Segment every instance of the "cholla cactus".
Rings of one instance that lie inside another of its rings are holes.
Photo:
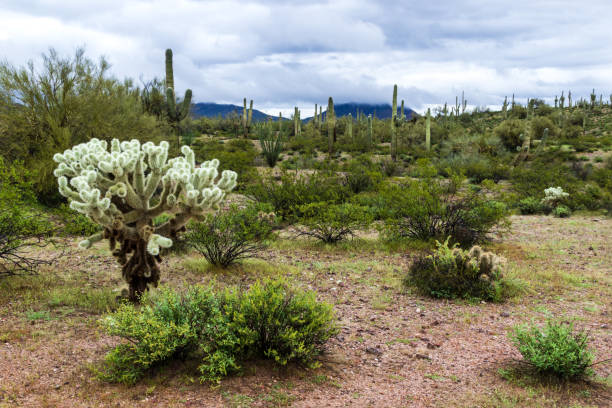
[[[157,146],[150,142],[142,144],[137,140],[120,142],[116,139],[112,140],[109,153],[106,141],[94,139],[53,156],[58,165],[54,172],[59,184],[59,192],[68,199],[71,208],[87,216],[104,227],[103,232],[95,234],[80,243],[81,247],[87,249],[94,243],[103,239],[109,240],[111,250],[122,266],[123,277],[129,285],[129,298],[136,302],[150,284],[156,286],[159,281],[160,248],[168,248],[190,219],[202,217],[206,212],[216,209],[227,193],[236,186],[236,172],[226,170],[218,177],[219,160],[213,159],[196,168],[194,152],[187,146],[181,148],[183,156],[168,160],[168,143],[164,141]],[[164,213],[170,214],[174,217],[159,226],[153,226],[153,218]]]
[[[569,196],[569,194],[563,191],[562,187],[550,187],[544,190],[545,196],[541,201],[541,203],[550,207],[553,208],[560,204],[565,198]]]

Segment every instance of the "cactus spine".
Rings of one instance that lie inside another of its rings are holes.
[[[174,87],[173,66],[173,55],[171,49],[167,49],[165,55],[165,62],[166,76],[165,80],[166,90],[166,102],[168,122],[170,125],[177,138],[177,145],[180,150],[181,143],[178,126],[179,123],[189,115],[192,96],[192,91],[189,89],[186,90],[182,103],[177,105]]]
[[[426,150],[430,152],[431,146],[431,115],[430,110],[428,107],[426,118]]]
[[[328,106],[327,110],[326,121],[328,137],[328,151],[330,155],[333,153],[334,144],[336,140],[335,124],[335,120],[334,105],[332,97],[329,97],[328,102]]]
[[[392,106],[392,116],[390,125],[391,135],[391,139],[390,152],[392,160],[396,160],[396,156],[397,152],[396,150],[397,144],[396,127],[397,111],[397,85],[394,85],[393,93]]]

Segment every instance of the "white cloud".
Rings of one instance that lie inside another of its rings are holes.
[[[175,76],[178,89],[193,88],[195,100],[240,103],[244,96],[254,99],[256,106],[271,113],[281,109],[288,113],[296,103],[306,112],[312,111],[315,102],[325,103],[330,94],[337,101],[385,102],[390,101],[393,83],[398,83],[401,97],[412,107],[421,110],[427,105],[449,103],[464,89],[469,103],[475,105],[498,105],[505,95],[553,98],[563,89],[572,89],[574,95],[587,95],[593,87],[607,95],[612,91],[612,47],[608,41],[612,4],[607,0],[591,0],[578,8],[573,0],[521,0],[492,2],[487,0],[441,1],[435,3],[355,0],[317,1],[160,1],[64,1],[60,4],[50,0],[31,1],[5,0],[0,11],[0,56],[19,66],[52,46],[62,53],[69,54],[84,43],[91,58],[104,54],[113,65],[113,71],[118,77],[163,77],[165,48],[172,47],[175,57]]]

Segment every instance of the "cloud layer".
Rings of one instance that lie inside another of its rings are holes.
[[[89,57],[106,56],[118,77],[163,77],[164,49],[173,48],[175,59],[175,81],[179,90],[192,87],[195,100],[239,104],[244,96],[254,99],[257,107],[270,113],[289,112],[297,104],[309,115],[315,103],[325,103],[330,94],[338,102],[390,102],[393,84],[398,83],[400,97],[418,111],[427,106],[454,102],[455,96],[464,91],[470,105],[499,105],[505,96],[554,98],[563,89],[586,97],[592,88],[608,97],[612,90],[612,52],[609,23],[612,18],[612,3],[608,0],[592,0],[578,8],[574,0],[502,0],[493,2],[488,0],[440,1],[430,4],[413,1],[242,1],[119,1],[41,0],[35,1],[5,0],[0,11],[0,57],[19,66],[53,46],[61,53],[70,54],[77,47],[85,44]]]

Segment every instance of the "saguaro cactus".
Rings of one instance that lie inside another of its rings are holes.
[[[370,113],[367,118],[367,133],[368,143],[368,147],[371,147],[373,143],[373,131],[372,120],[372,116]]]
[[[242,120],[243,133],[245,138],[248,137],[250,130],[252,122],[253,102],[253,100],[250,100],[250,105],[248,109],[247,108],[247,100],[245,97],[243,100],[243,112],[241,120]]]
[[[426,116],[426,150],[430,152],[431,146],[431,116],[430,109],[428,108]]]
[[[326,117],[326,121],[328,137],[328,151],[330,155],[333,153],[334,144],[336,140],[335,119],[334,106],[332,97],[329,97],[328,101],[328,105]]]
[[[164,141],[157,146],[150,142],[141,145],[138,140],[120,142],[116,139],[112,140],[109,153],[106,142],[93,138],[87,143],[79,144],[61,154],[56,154],[53,159],[59,164],[53,174],[58,178],[59,192],[68,199],[71,208],[85,215],[104,228],[103,232],[92,235],[78,244],[85,249],[90,248],[92,244],[103,239],[108,239],[112,253],[122,266],[122,274],[129,287],[129,299],[136,302],[149,285],[157,286],[161,275],[158,264],[161,260],[160,248],[169,248],[178,234],[192,218],[198,219],[211,209],[216,209],[227,193],[235,187],[237,175],[234,171],[224,170],[219,179],[218,169],[219,161],[214,159],[196,167],[194,153],[187,145],[181,148],[182,156],[167,161],[169,144]],[[170,220],[158,226],[154,226],[153,219],[164,213],[171,214]]]
[[[352,128],[353,122],[352,115],[350,112],[348,115],[348,119],[346,131],[347,138],[352,141],[353,141],[353,135]]]
[[[392,115],[390,125],[391,135],[391,139],[390,152],[392,160],[396,160],[396,156],[397,152],[396,148],[397,146],[396,123],[397,115],[397,85],[394,85],[393,93],[392,106]]]
[[[296,137],[301,135],[301,116],[299,108],[296,105],[294,112],[294,118],[293,116],[294,122],[294,134]]]
[[[507,96],[505,96],[504,102],[502,106],[502,110],[504,115],[504,119],[508,118],[507,117],[508,102],[507,97]]]
[[[189,115],[192,96],[192,91],[189,89],[186,90],[182,103],[178,104],[176,103],[177,101],[174,88],[173,65],[173,55],[171,49],[167,49],[165,55],[165,59],[166,77],[165,81],[166,89],[166,99],[167,115],[168,121],[177,138],[177,146],[180,147],[180,138],[178,124]]]

